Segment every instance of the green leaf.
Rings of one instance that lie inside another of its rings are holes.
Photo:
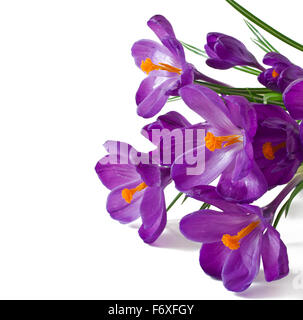
[[[287,202],[287,204],[285,210],[285,217],[287,217],[291,204],[294,199],[299,193],[299,192],[303,190],[303,182],[299,183],[301,184],[298,184],[291,194]]]
[[[267,49],[267,48],[262,45],[256,40],[252,38],[250,39],[262,50],[267,53],[271,52]]]
[[[276,93],[276,92],[266,88],[239,88],[227,87],[202,81],[196,80],[195,83],[205,86],[220,94],[225,95],[237,95],[245,97],[248,100],[252,102],[263,103],[264,103],[264,95],[270,93]],[[273,104],[278,105],[285,109],[284,103],[281,101],[268,99],[268,100],[265,101],[269,104]]]
[[[255,75],[259,76],[258,75],[262,72],[261,71],[250,67],[244,66],[235,66],[237,67],[232,67],[235,69],[240,71],[249,73]]]
[[[166,211],[168,212],[171,208],[183,194],[181,191],[179,194],[178,192],[178,194],[173,200],[167,208]]]
[[[196,54],[205,57],[203,58],[208,58],[208,57],[205,51],[198,48],[192,45],[190,45],[182,41],[179,42],[183,45],[183,47],[192,52]]]
[[[276,228],[277,228],[277,226],[283,213],[285,210],[287,204],[287,200],[281,208],[278,214],[277,215],[277,216],[273,224],[273,227]]]
[[[267,52],[278,52],[269,42],[252,24],[248,21],[244,19],[245,22],[248,27],[255,36],[258,39],[252,39],[257,45],[261,47],[261,49]]]
[[[303,51],[303,45],[297,42],[286,36],[267,24],[265,22],[258,18],[243,7],[233,0],[225,0],[233,7],[245,17],[249,20],[269,33],[280,40],[297,49],[301,51]]]
[[[172,102],[177,101],[181,99],[181,97],[177,96],[173,96],[167,99],[169,100],[166,102]]]
[[[203,203],[203,204],[200,208],[199,210],[202,210],[209,209],[209,208],[211,205],[207,203]]]
[[[284,203],[276,217],[275,221],[274,222],[273,227],[276,228],[280,220],[280,219],[284,212],[285,212],[285,217],[287,217],[291,205],[294,199],[299,193],[299,192],[303,190],[303,181],[301,181],[295,188],[286,202]]]
[[[181,205],[185,203],[184,202],[190,197],[186,195],[185,195],[184,199],[182,201]]]
[[[275,92],[271,92],[273,93],[268,93],[264,94],[264,104],[268,104],[268,101],[277,101],[283,103],[283,98],[281,93]]]

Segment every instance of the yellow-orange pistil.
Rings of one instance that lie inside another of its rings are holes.
[[[240,139],[242,137],[239,135],[219,136],[216,136],[211,133],[212,132],[207,132],[207,134],[205,138],[206,146],[210,151],[214,151],[217,149],[221,149],[222,147],[222,145],[225,141],[225,143],[223,146],[223,147],[227,147],[235,143],[242,142]]]
[[[140,191],[146,188],[148,186],[144,183],[146,182],[143,182],[136,187],[132,189],[128,189],[126,188],[122,190],[122,196],[127,203],[131,203],[133,196],[136,192]]]
[[[256,221],[251,223],[246,227],[242,229],[234,236],[232,236],[228,234],[224,234],[222,237],[222,241],[225,246],[232,250],[236,250],[240,248],[240,240],[242,239],[253,231],[260,223],[260,221],[258,220]]]
[[[274,160],[275,158],[275,152],[276,152],[282,148],[285,148],[286,146],[286,142],[283,142],[275,146],[273,146],[271,142],[267,142],[263,144],[262,149],[263,154],[266,159],[270,160]]]
[[[144,62],[143,60],[141,64],[141,68],[146,74],[150,74],[148,73],[155,70],[162,70],[179,74],[180,75],[182,71],[183,70],[164,63],[159,63],[158,65],[154,64],[150,58],[147,58]]]
[[[279,76],[279,72],[278,74],[274,68],[272,72],[272,77],[275,78],[277,78]]]

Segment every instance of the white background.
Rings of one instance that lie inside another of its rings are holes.
[[[146,121],[136,116],[135,93],[144,75],[134,64],[130,52],[133,41],[143,38],[157,39],[145,23],[153,14],[163,14],[170,20],[179,39],[202,48],[208,31],[219,31],[238,37],[261,61],[263,52],[250,41],[250,34],[240,15],[223,0],[203,1],[154,0],[110,1],[41,1],[11,1],[0,1],[0,101],[1,105],[0,128],[1,135],[0,198],[0,298],[5,299],[246,299],[257,298],[298,299],[303,298],[302,280],[303,274],[302,204],[297,199],[286,221],[283,217],[279,230],[288,247],[291,271],[287,278],[274,283],[265,283],[262,271],[254,283],[246,292],[239,294],[226,291],[221,282],[211,279],[202,272],[198,263],[199,245],[183,238],[178,231],[177,218],[198,209],[199,203],[188,200],[182,207],[177,205],[170,211],[167,231],[151,246],[145,245],[137,235],[138,222],[129,226],[121,225],[110,218],[104,207],[108,192],[101,184],[94,171],[95,163],[105,154],[102,145],[108,139],[127,141],[140,150],[147,151],[152,146],[138,133]],[[241,1],[240,3],[284,33],[303,43],[301,1],[276,1]],[[187,59],[203,72],[236,86],[259,86],[254,76],[235,71],[219,71],[208,68],[202,59],[187,51]],[[275,46],[297,63],[303,65],[302,53],[268,36]],[[187,116],[193,123],[200,120],[179,101],[165,106],[163,112],[175,109]],[[167,203],[177,194],[171,187],[167,193]],[[265,204],[271,199],[267,196],[257,203]]]

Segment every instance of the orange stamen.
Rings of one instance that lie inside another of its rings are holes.
[[[263,144],[262,149],[263,154],[266,159],[270,160],[274,160],[275,158],[275,152],[276,152],[282,148],[286,147],[286,142],[283,142],[273,147],[271,142],[267,142]]]
[[[225,246],[232,250],[236,250],[240,248],[240,240],[242,239],[253,231],[260,223],[260,221],[259,220],[249,224],[249,225],[238,232],[237,235],[233,236],[232,236],[228,234],[224,234],[222,237],[222,241]]]
[[[237,135],[221,136],[215,137],[211,132],[207,132],[207,134],[205,138],[206,146],[210,151],[214,151],[217,149],[221,149],[222,147],[223,142],[225,142],[225,144],[223,146],[223,147],[227,147],[235,143],[242,142],[240,139],[241,136]]]
[[[143,182],[136,187],[132,189],[128,189],[126,188],[122,190],[122,196],[124,200],[128,203],[131,203],[133,196],[136,192],[140,191],[146,188],[148,186]]]
[[[183,69],[180,69],[164,63],[159,63],[158,65],[154,64],[150,58],[148,58],[144,61],[143,60],[141,64],[141,68],[145,73],[149,74],[149,72],[156,70],[162,70],[176,73],[180,75],[182,70]]]
[[[279,76],[279,72],[278,74],[274,69],[272,72],[272,76],[273,78],[277,78]]]

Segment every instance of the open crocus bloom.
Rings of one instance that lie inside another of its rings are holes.
[[[296,121],[291,118],[280,106],[255,104],[253,105],[257,115],[258,128],[253,143],[254,155],[256,162],[267,180],[268,186],[270,188],[289,182],[293,177],[303,160],[303,149],[299,134],[299,127]]]
[[[191,240],[203,243],[200,253],[200,264],[203,270],[209,275],[223,281],[224,286],[229,290],[237,292],[246,290],[251,284],[259,272],[260,264],[260,258],[262,258],[265,276],[266,281],[271,281],[279,279],[286,276],[289,272],[287,250],[278,233],[270,224],[269,219],[263,217],[262,210],[256,206],[236,204],[228,202],[221,197],[212,186],[202,186],[194,188],[190,191],[189,196],[199,200],[204,201],[218,208],[223,211],[207,210],[201,210],[188,215],[183,218],[180,223],[180,229],[184,236]]]
[[[187,152],[202,154],[201,149],[205,149],[205,168],[203,172],[195,175],[189,175],[188,172],[189,165],[180,161],[175,162],[172,167],[172,177],[175,182],[177,188],[181,191],[186,192],[196,186],[203,185],[207,185],[221,175],[217,188],[218,192],[225,198],[229,200],[243,202],[250,202],[258,198],[267,191],[267,181],[255,162],[253,152],[252,141],[257,129],[257,122],[255,110],[245,98],[234,96],[225,97],[225,103],[216,93],[209,89],[199,85],[189,85],[180,89],[180,94],[185,103],[207,121],[204,125],[206,130],[206,135],[204,141],[201,141],[194,149]]]
[[[142,225],[139,230],[139,234],[143,241],[147,243],[154,242],[160,235],[164,229],[166,224],[166,210],[164,194],[164,189],[170,182],[170,173],[168,168],[164,168],[156,165],[134,164],[133,155],[137,153],[131,146],[121,142],[109,141],[104,145],[109,154],[100,160],[97,164],[95,169],[101,181],[107,188],[111,190],[107,200],[107,210],[113,219],[120,221],[122,223],[129,223],[141,217],[142,221]],[[111,163],[116,159],[116,163]]]
[[[258,77],[259,82],[269,89],[280,92],[284,92],[284,91],[289,84],[295,80],[303,77],[303,69],[295,65],[289,60],[284,56],[278,53],[274,52],[269,52],[264,56],[263,63],[267,65],[272,66],[271,67],[262,72]]]
[[[258,62],[251,52],[249,52],[243,43],[236,39],[230,36],[220,33],[215,32],[207,33],[207,43],[205,46],[205,50],[209,57],[206,61],[207,65],[214,68],[219,69],[227,69],[231,68],[235,66],[250,66],[255,67],[259,69],[264,70],[264,69]]]
[[[145,118],[150,118],[157,114],[163,107],[170,95],[177,95],[178,89],[182,86],[193,82],[194,74],[194,70],[192,65],[186,62],[185,57],[184,50],[181,44],[176,38],[171,25],[167,19],[159,14],[151,18],[147,24],[153,30],[163,44],[150,40],[141,40],[135,43],[132,48],[132,56],[134,57],[136,65],[149,76],[142,81],[136,95],[136,102],[138,107],[137,111],[139,115]]]

